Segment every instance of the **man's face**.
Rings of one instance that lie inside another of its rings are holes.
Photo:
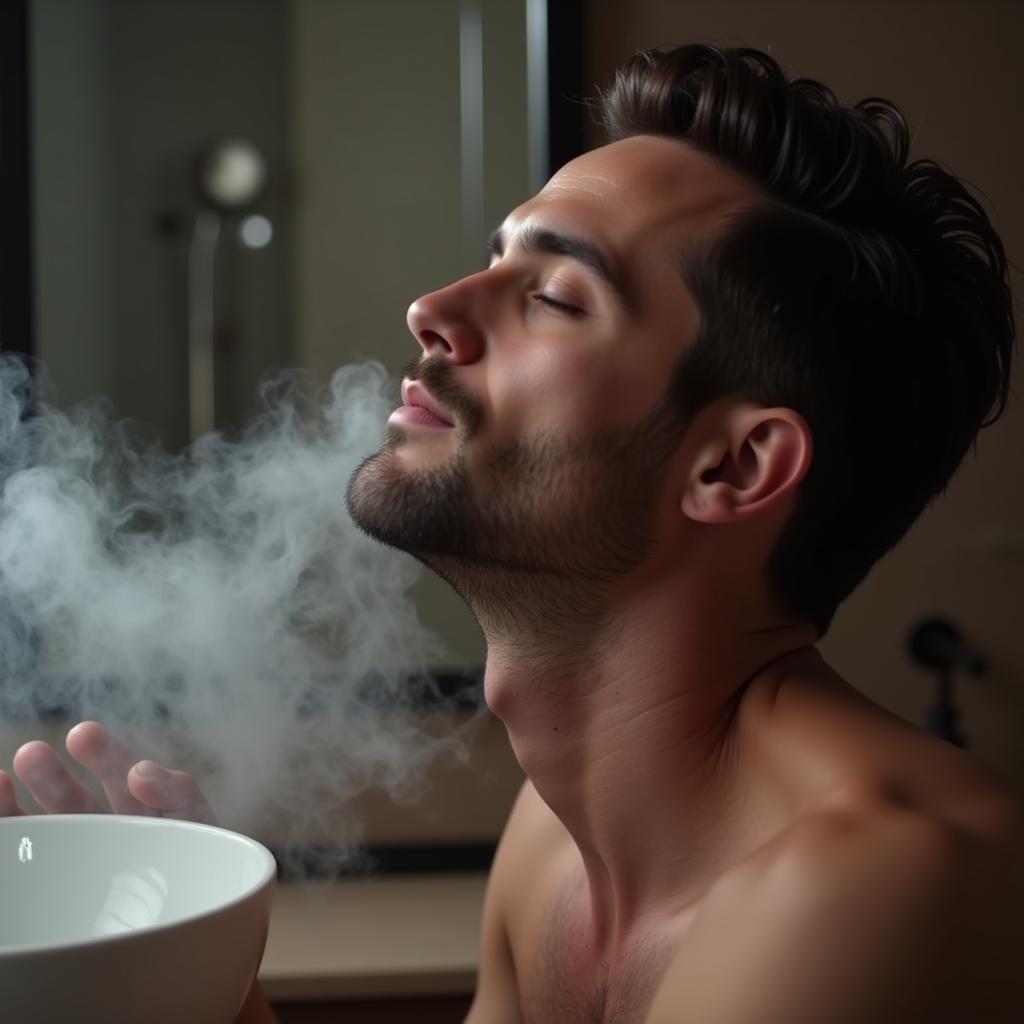
[[[378,539],[410,552],[436,568],[487,566],[597,580],[619,577],[640,563],[653,541],[655,508],[682,425],[665,399],[671,375],[697,332],[699,313],[678,272],[679,256],[686,248],[706,244],[723,226],[723,217],[758,202],[756,188],[681,142],[644,135],[605,146],[565,165],[538,195],[512,213],[492,238],[490,267],[416,300],[407,320],[423,351],[406,372],[406,405],[390,418],[385,447],[361,466],[349,485],[349,507],[357,524]],[[433,405],[451,425],[423,412],[420,404]]]

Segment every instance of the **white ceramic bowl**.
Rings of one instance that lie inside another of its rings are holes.
[[[0,818],[0,1021],[10,1024],[231,1024],[243,1003],[263,953],[270,916],[270,903],[276,872],[271,853],[249,838],[216,827],[156,818],[104,815],[44,815]]]

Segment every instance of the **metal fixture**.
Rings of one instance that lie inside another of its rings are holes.
[[[190,436],[193,441],[215,428],[215,307],[214,282],[215,260],[224,218],[249,211],[265,192],[268,174],[267,162],[259,148],[249,140],[238,136],[229,136],[217,141],[200,158],[198,173],[199,190],[204,206],[196,215],[188,257],[188,316],[189,414]],[[251,249],[263,248],[270,241],[273,231],[269,219],[253,214],[242,219],[238,230],[241,243]]]
[[[959,669],[972,676],[984,675],[988,665],[982,655],[968,646],[957,628],[947,619],[937,616],[921,620],[912,628],[907,641],[907,651],[915,663],[936,673],[936,703],[927,713],[927,727],[929,732],[962,748],[966,748],[966,742],[959,729],[958,714],[953,704],[952,686],[954,672]]]

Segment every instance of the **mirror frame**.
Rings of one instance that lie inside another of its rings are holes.
[[[5,0],[0,5],[0,351],[33,355],[34,297],[32,227],[33,198],[31,188],[31,135],[28,54],[28,0]]]

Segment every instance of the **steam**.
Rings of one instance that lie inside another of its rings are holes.
[[[132,739],[141,755],[194,771],[225,826],[255,832],[278,810],[303,829],[369,786],[383,786],[399,797],[413,795],[424,763],[441,749],[456,749],[449,728],[433,736],[412,704],[429,682],[409,680],[443,654],[438,640],[422,628],[407,592],[420,571],[412,559],[372,542],[358,531],[345,511],[345,484],[361,459],[380,446],[384,418],[395,403],[389,379],[380,364],[351,365],[337,371],[325,392],[314,396],[298,372],[289,372],[263,387],[263,411],[236,440],[209,434],[181,456],[138,446],[101,400],[63,412],[46,403],[21,361],[0,359],[0,719],[35,718],[56,706],[98,720]]]

